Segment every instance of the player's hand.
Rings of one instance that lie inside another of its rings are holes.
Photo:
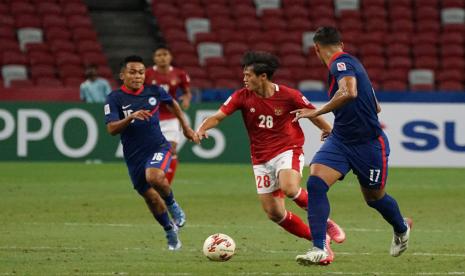
[[[291,114],[295,114],[295,117],[292,122],[296,122],[301,118],[314,118],[318,116],[317,109],[312,109],[302,108],[290,112]]]
[[[183,131],[183,132],[186,138],[187,138],[191,141],[192,141],[197,144],[200,144],[200,140],[196,132],[190,128],[188,128]]]
[[[130,114],[129,117],[131,117],[133,119],[144,120],[148,121],[152,116],[152,114],[147,110],[139,110],[135,112]]]
[[[208,138],[208,134],[205,130],[199,129],[198,129],[196,133],[200,140],[202,140],[206,138]]]
[[[325,141],[327,137],[331,134],[331,129],[327,130],[329,129],[323,129],[321,135],[321,141]]]

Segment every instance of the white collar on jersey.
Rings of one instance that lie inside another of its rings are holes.
[[[155,64],[153,67],[154,72],[155,71],[157,70],[157,66]],[[168,71],[173,71],[173,66],[170,66]]]
[[[274,83],[273,84],[275,87],[275,91],[278,92],[279,90],[279,85],[278,85]]]

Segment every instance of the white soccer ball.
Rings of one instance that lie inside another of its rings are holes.
[[[230,259],[234,254],[236,245],[233,239],[227,235],[221,233],[217,233],[208,237],[205,241],[203,247],[203,252],[205,256],[209,259],[213,261],[226,261]]]

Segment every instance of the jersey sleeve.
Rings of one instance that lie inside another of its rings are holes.
[[[158,85],[158,89],[160,98],[159,100],[164,103],[167,104],[171,105],[173,102],[173,98],[163,87],[159,86]]]
[[[297,108],[302,108],[315,109],[315,107],[300,91],[296,91],[293,94],[294,101]]]
[[[108,123],[121,120],[120,116],[119,107],[119,106],[116,101],[115,96],[114,98],[111,94],[106,97],[106,102],[104,106],[105,123],[108,124]]]
[[[190,78],[187,72],[183,71],[181,71],[180,76],[180,81],[181,79],[180,86],[183,91],[184,94],[185,92],[185,90],[190,88]]]
[[[233,113],[237,110],[241,108],[242,104],[242,103],[239,91],[236,91],[226,100],[220,108],[221,111],[227,115],[229,115]]]
[[[345,59],[336,59],[331,65],[330,69],[331,73],[335,78],[338,81],[344,77],[348,76],[352,76],[355,77],[355,72],[353,67],[349,60]]]

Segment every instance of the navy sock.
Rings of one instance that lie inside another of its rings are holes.
[[[165,231],[173,229],[172,228],[172,227],[167,211],[166,211],[162,213],[157,215],[154,215],[155,218],[164,229]]]
[[[171,190],[168,196],[164,197],[162,197],[166,204],[166,205],[171,206],[173,203],[174,205],[175,200],[174,202],[174,195],[172,191],[173,190]]]
[[[307,182],[308,198],[308,218],[312,236],[313,238],[313,245],[319,248],[324,249],[326,237],[327,224],[327,220],[329,216],[330,211],[330,207],[329,202],[327,196],[327,192],[329,189],[328,185],[318,176],[310,176]]]
[[[392,225],[395,232],[398,233],[403,233],[407,230],[407,226],[405,225],[404,220],[401,214],[396,200],[387,194],[382,198],[375,201],[368,201],[367,204],[378,211],[388,223]]]

